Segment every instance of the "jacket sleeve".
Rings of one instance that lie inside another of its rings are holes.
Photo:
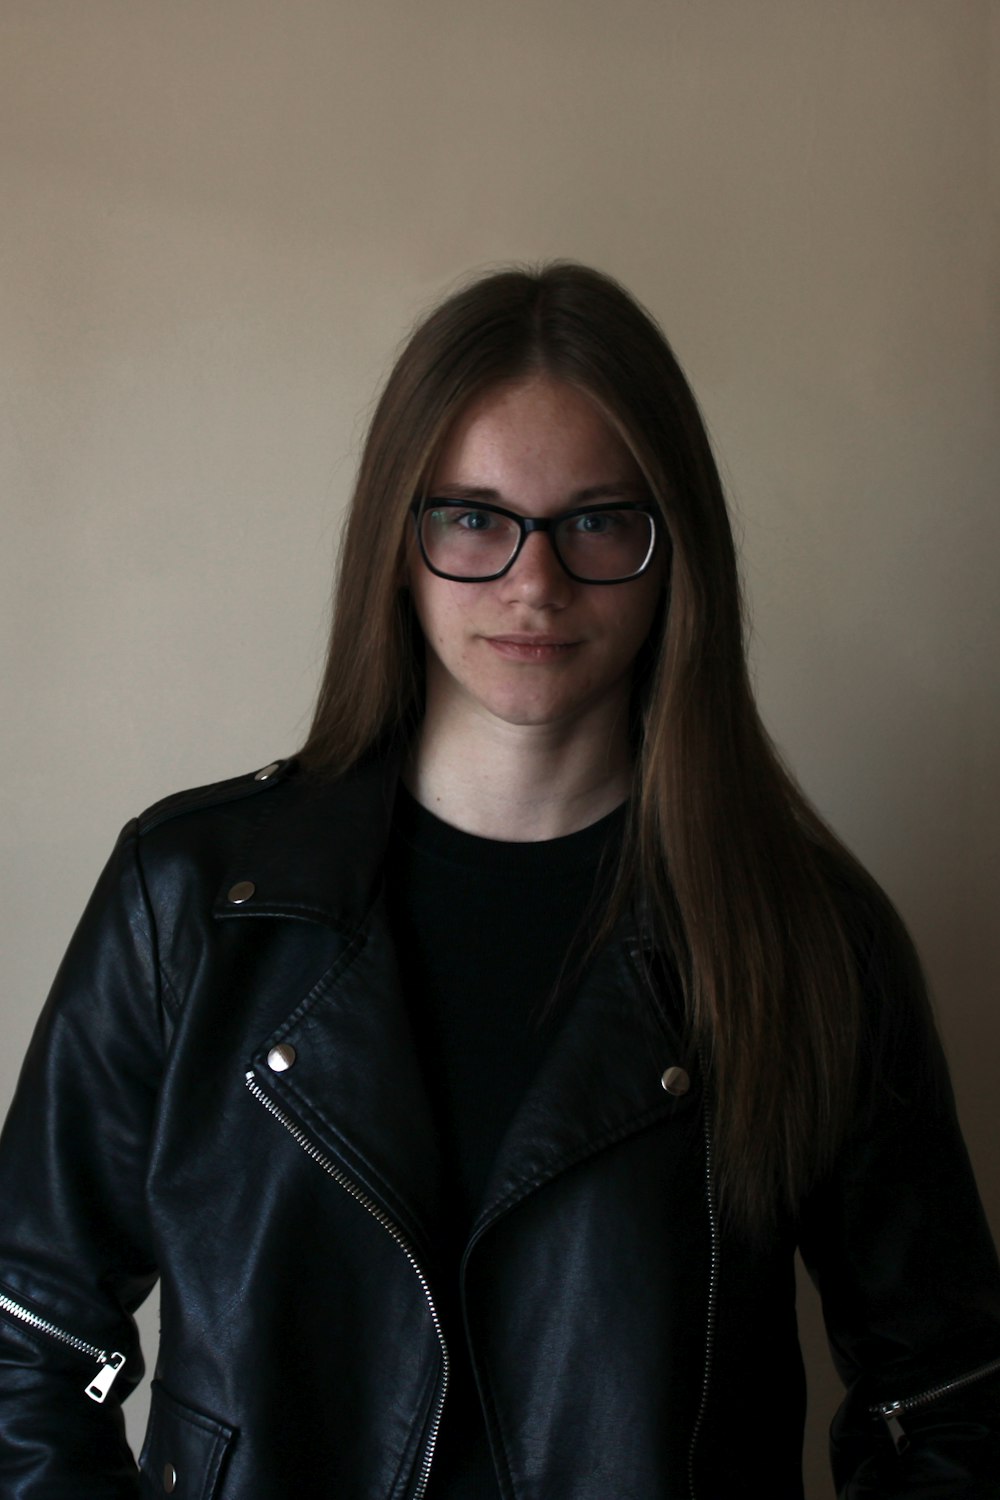
[[[135,1464],[125,1440],[120,1403],[143,1373],[132,1313],[156,1280],[144,1206],[144,1180],[162,1052],[154,931],[137,854],[135,824],[122,834],[69,947],[32,1041],[0,1144],[0,1494],[10,1500],[123,1500],[139,1493]]]
[[[950,1083],[914,951],[895,913],[888,909],[872,924],[863,962],[866,1041],[855,1124],[841,1151],[836,1169],[811,1197],[801,1222],[802,1255],[821,1295],[831,1351],[848,1391],[831,1429],[832,1470],[841,1500],[1000,1500],[1000,1271],[957,1121]]]

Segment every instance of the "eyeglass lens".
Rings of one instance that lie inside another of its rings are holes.
[[[503,571],[518,550],[522,531],[516,521],[502,514],[474,507],[437,505],[431,500],[420,514],[420,538],[427,560],[434,569],[458,579],[486,579]],[[652,516],[640,510],[592,510],[564,518],[547,533],[560,559],[569,572],[582,581],[606,582],[624,580],[640,572],[649,558],[653,539]]]

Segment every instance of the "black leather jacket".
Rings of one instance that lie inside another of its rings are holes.
[[[392,781],[374,764],[325,789],[287,765],[166,801],[126,828],[74,939],[33,1042],[0,1151],[0,1493],[7,1500],[53,1500],[164,1494],[220,1500],[416,1500],[426,1487],[447,1380],[434,1239],[444,1189],[378,887]],[[503,1494],[520,1500],[730,1500],[752,1486],[776,1500],[799,1498],[803,1384],[794,1315],[793,1250],[798,1240],[820,1286],[835,1356],[850,1389],[834,1430],[834,1471],[843,1497],[1000,1497],[998,1273],[932,1036],[912,995],[894,993],[873,1027],[873,1093],[832,1175],[767,1243],[748,1244],[718,1220],[710,1186],[711,1113],[669,992],[659,1010],[641,995],[633,936],[623,932],[594,963],[501,1150],[463,1261],[463,1308]],[[118,1402],[142,1371],[131,1313],[160,1275],[163,1330],[140,1476],[125,1445]]]

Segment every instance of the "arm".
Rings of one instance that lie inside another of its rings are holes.
[[[803,1215],[800,1240],[804,1260],[820,1291],[832,1352],[849,1392],[831,1427],[832,1460],[838,1496],[850,1500],[1000,1500],[1000,1273],[959,1128],[945,1063],[931,1018],[917,959],[894,912],[879,912],[863,963],[867,1032],[856,1124],[845,1142],[835,1172],[812,1196]]]
[[[32,1042],[0,1145],[0,1493],[12,1500],[125,1500],[138,1494],[135,1464],[125,1441],[120,1403],[143,1373],[132,1313],[154,1284],[155,1270],[144,1210],[144,1179],[162,1052],[154,931],[137,855],[134,824],[125,830],[74,935]]]

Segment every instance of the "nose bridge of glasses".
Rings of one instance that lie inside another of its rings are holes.
[[[558,546],[558,526],[563,517],[533,517],[517,516],[520,534],[517,541],[515,552],[509,567],[513,567],[521,562],[527,552],[530,533],[539,532],[547,534],[547,543],[544,552],[540,552],[536,546],[533,554],[535,563],[556,564],[561,572],[569,571]]]

